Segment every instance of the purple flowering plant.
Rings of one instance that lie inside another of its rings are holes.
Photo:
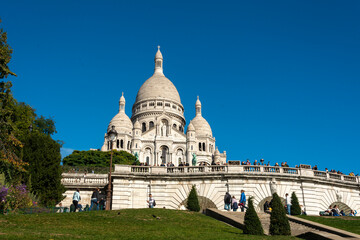
[[[18,185],[11,185],[10,187],[2,186],[0,189],[0,210],[4,211],[9,210],[15,211],[20,208],[24,208],[32,206],[32,202],[28,191],[26,187],[26,185],[22,184]]]

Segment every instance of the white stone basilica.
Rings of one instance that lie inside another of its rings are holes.
[[[181,102],[179,94],[175,86],[163,73],[163,58],[159,48],[155,56],[155,70],[153,75],[147,80],[143,84],[137,94],[135,102],[132,108],[132,115],[131,119],[125,114],[125,97],[122,95],[119,102],[119,113],[115,115],[108,125],[108,132],[113,125],[118,134],[117,140],[113,142],[113,149],[126,151],[133,154],[137,153],[139,157],[139,162],[149,165],[159,165],[172,162],[176,167],[181,163],[187,163],[192,166],[193,154],[196,154],[197,161],[197,165],[202,164],[210,165],[211,163],[222,164],[226,162],[226,152],[220,153],[216,146],[210,125],[203,117],[201,111],[201,103],[198,97],[195,105],[196,111],[196,115],[187,128],[186,135],[184,131],[186,123],[184,115],[184,108]],[[101,151],[109,151],[111,147],[106,133]]]

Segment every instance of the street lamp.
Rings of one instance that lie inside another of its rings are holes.
[[[110,144],[111,152],[110,164],[109,171],[108,189],[107,196],[106,210],[110,210],[111,200],[111,180],[112,166],[113,148],[113,142],[116,140],[117,136],[117,131],[115,130],[115,126],[111,126],[111,128],[109,132],[107,133]]]

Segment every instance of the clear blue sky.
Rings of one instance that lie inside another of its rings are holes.
[[[3,29],[8,32],[8,41],[14,50],[10,68],[19,75],[10,79],[14,82],[13,92],[16,98],[29,104],[36,109],[39,115],[52,116],[55,120],[58,133],[53,138],[65,141],[63,153],[68,152],[72,149],[83,150],[101,147],[108,123],[118,110],[118,102],[123,90],[126,100],[126,112],[130,118],[132,104],[141,85],[153,72],[156,46],[160,44],[164,59],[164,73],[177,87],[184,107],[187,124],[194,117],[196,96],[200,96],[203,108],[203,115],[210,124],[220,151],[226,150],[230,160],[263,159],[272,163],[286,161],[292,166],[302,163],[337,169],[347,173],[351,171],[359,173],[360,151],[360,72],[360,1],[178,1],[28,1],[6,0],[1,3],[0,14]]]

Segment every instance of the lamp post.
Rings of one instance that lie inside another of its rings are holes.
[[[111,200],[111,180],[112,166],[113,148],[113,142],[116,140],[117,136],[117,131],[115,130],[115,126],[111,126],[111,130],[107,133],[110,144],[111,152],[110,164],[109,171],[108,189],[107,193],[106,210],[110,210]]]

